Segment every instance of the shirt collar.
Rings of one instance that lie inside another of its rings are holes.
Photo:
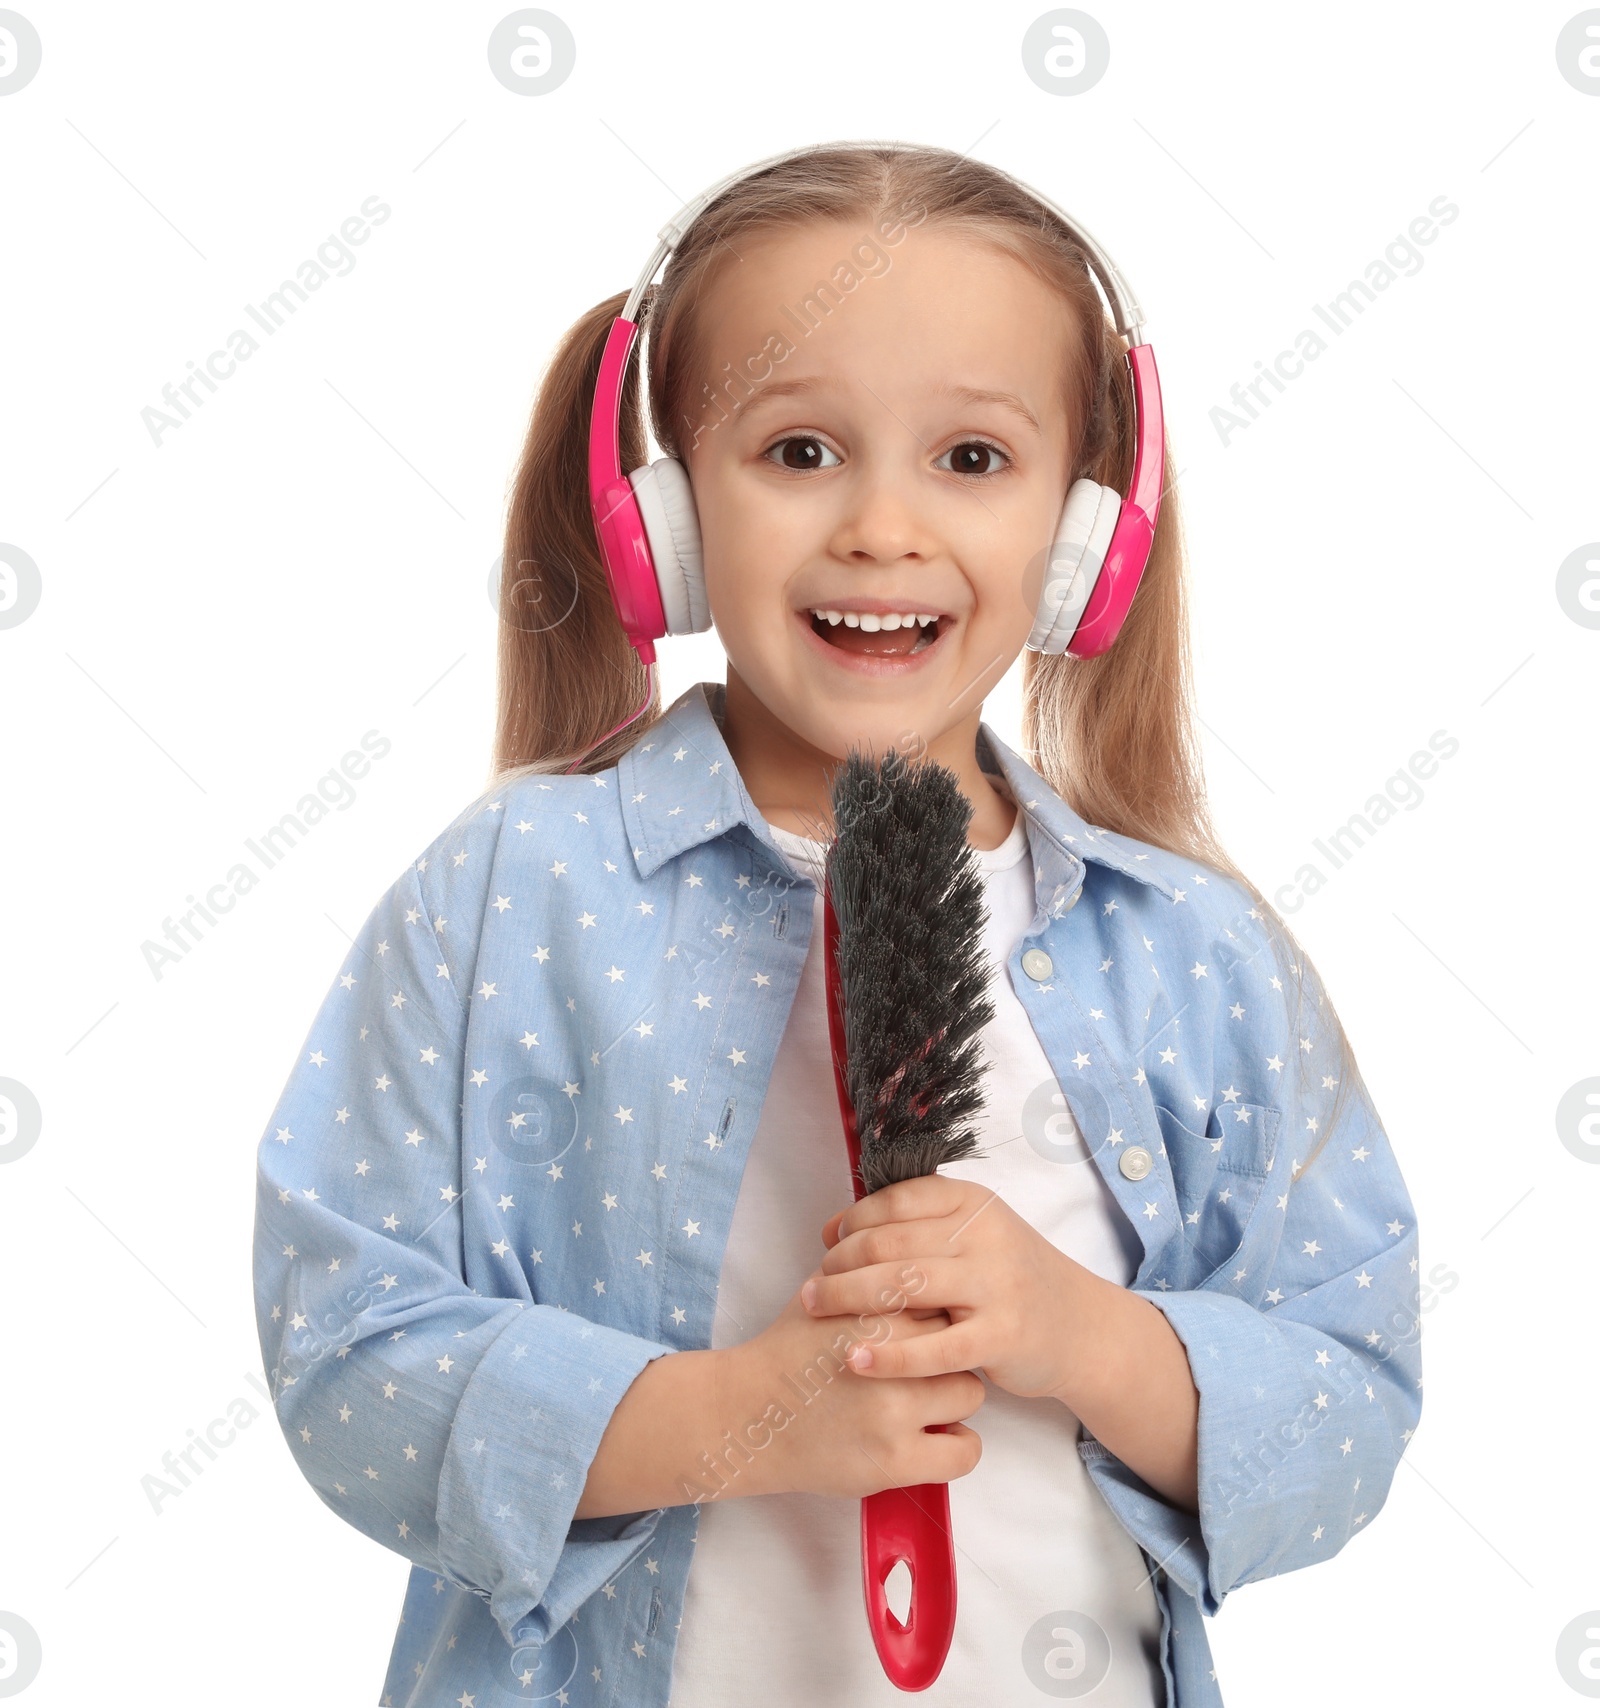
[[[743,783],[720,730],[726,691],[724,683],[700,682],[685,691],[618,762],[620,804],[638,871],[647,878],[670,858],[743,825],[786,869],[790,865]],[[1121,840],[1081,819],[1041,775],[980,721],[976,748],[981,768],[1002,777],[1027,820],[1039,905],[1048,913],[1059,913],[1076,891],[1084,862],[1091,861],[1149,885],[1173,900],[1176,892],[1140,844],[1124,847]]]
[[[1176,888],[1157,868],[1149,845],[1117,837],[1085,821],[1039,773],[998,737],[989,724],[979,721],[977,753],[981,769],[1000,772],[1025,815],[1034,859],[1040,905],[1048,912],[1058,912],[1077,890],[1079,873],[1086,860],[1128,876],[1175,900]]]

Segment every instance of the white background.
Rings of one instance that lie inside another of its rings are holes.
[[[343,1704],[376,1701],[408,1567],[321,1507],[246,1376],[260,1371],[249,1275],[255,1146],[348,940],[381,892],[487,778],[496,626],[487,588],[534,384],[575,316],[632,282],[665,219],[714,178],[772,151],[837,137],[894,137],[973,150],[1061,200],[1106,243],[1141,297],[1159,362],[1193,561],[1195,655],[1208,779],[1224,844],[1270,896],[1439,729],[1460,751],[1289,920],[1324,974],[1420,1212],[1427,1405],[1386,1507],[1331,1562],[1236,1591],[1210,1630],[1229,1705],[1569,1701],[1554,1660],[1560,1630],[1600,1603],[1592,1440],[1600,1173],[1558,1142],[1557,1100],[1599,1069],[1594,694],[1600,638],[1558,603],[1557,565],[1600,532],[1594,468],[1597,99],[1557,75],[1555,37],[1576,7],[1305,8],[1093,3],[1113,56],[1097,88],[1062,99],[1025,77],[1019,47],[1039,5],[556,6],[578,39],[575,73],[546,97],[516,97],[490,76],[484,46],[506,4],[183,7],[20,2],[45,44],[39,76],[0,104],[0,535],[40,565],[43,601],[0,641],[5,887],[0,1068],[40,1099],[43,1137],[0,1174],[0,1607],[32,1622],[45,1653],[29,1706],[114,1701]],[[358,791],[159,981],[140,950],[373,728],[393,743]],[[373,194],[394,210],[357,257],[157,449],[139,417]],[[1442,194],[1460,217],[1258,421],[1224,446],[1208,417]],[[140,1480],[242,1396],[258,1418],[156,1515]],[[724,671],[712,632],[661,644],[665,700]],[[987,721],[1018,743],[1020,664],[986,703]]]

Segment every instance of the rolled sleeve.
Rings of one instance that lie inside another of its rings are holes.
[[[461,1398],[440,1470],[437,1514],[441,1563],[449,1574],[484,1594],[507,1641],[548,1640],[595,1591],[621,1571],[650,1539],[665,1509],[582,1520],[573,1517],[602,1436],[622,1395],[648,1362],[673,1348],[601,1325],[558,1307],[532,1306],[517,1312],[479,1362]]]
[[[1099,1441],[1086,1435],[1078,1447],[1091,1476],[1117,1517],[1152,1558],[1210,1617],[1216,1614],[1229,1591],[1241,1584],[1312,1560],[1282,1561],[1281,1545],[1317,1492],[1315,1487],[1301,1490],[1292,1507],[1269,1512],[1259,1494],[1253,1503],[1228,1498],[1239,1477],[1244,1443],[1267,1437],[1282,1408],[1255,1397],[1258,1388],[1269,1396],[1290,1394],[1297,1387],[1295,1349],[1252,1307],[1239,1300],[1205,1292],[1136,1292],[1162,1311],[1184,1345],[1199,1398],[1197,1429],[1199,1513],[1191,1513],[1167,1500]],[[1289,1486],[1280,1478],[1274,1496],[1281,1502]],[[1314,1476],[1319,1467],[1306,1460],[1300,1469]]]

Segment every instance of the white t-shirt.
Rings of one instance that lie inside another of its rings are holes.
[[[1097,1708],[1153,1708],[1167,1699],[1159,1658],[1160,1610],[1141,1551],[1094,1486],[1077,1451],[1080,1422],[1060,1401],[1018,1398],[986,1381],[985,1403],[968,1421],[984,1442],[977,1469],[948,1485],[957,1565],[956,1631],[941,1676],[919,1699],[944,1708],[1033,1708],[1079,1665],[1100,1670],[1090,1619],[1109,1640],[1110,1669],[1091,1693]],[[811,1708],[820,1699],[873,1708],[905,1700],[881,1669],[867,1623],[862,1580],[859,1500],[801,1493],[735,1497],[702,1502],[674,1664],[670,1708]],[[809,951],[737,1198],[719,1285],[713,1347],[745,1342],[771,1323],[825,1254],[820,1227],[853,1199],[826,1022],[820,844],[772,827],[783,852],[819,882]],[[981,1035],[987,1064],[980,1143],[993,1154],[942,1168],[940,1173],[989,1185],[1045,1238],[1092,1271],[1125,1287],[1136,1272],[1141,1242],[1080,1142],[1075,1164],[1060,1159],[1073,1119],[1004,966],[1037,912],[1024,816],[999,847],[978,853],[985,879],[993,1018]],[[1060,1111],[1050,1130],[1054,1159],[1028,1143],[1020,1116],[1025,1100],[1048,1082]],[[1033,1680],[1049,1654],[1044,1690]]]

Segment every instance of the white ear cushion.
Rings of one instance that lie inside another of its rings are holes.
[[[1068,494],[1049,553],[1035,622],[1026,643],[1027,648],[1052,654],[1063,652],[1070,642],[1100,575],[1120,513],[1121,499],[1115,491],[1084,477],[1074,483]]]
[[[702,544],[692,490],[686,471],[676,459],[661,457],[646,467],[631,472],[628,478],[635,494],[650,545],[669,635],[702,632],[710,626],[711,619],[704,586]]]

